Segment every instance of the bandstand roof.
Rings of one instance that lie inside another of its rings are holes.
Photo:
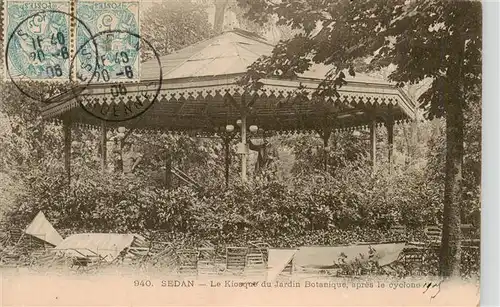
[[[233,30],[160,58],[163,74],[163,82],[160,94],[152,107],[139,117],[124,122],[108,123],[117,126],[132,126],[138,129],[167,130],[183,131],[188,130],[211,132],[230,123],[234,124],[241,116],[239,108],[227,98],[238,100],[244,91],[236,82],[246,71],[248,66],[261,56],[271,53],[273,46],[257,35],[241,30]],[[416,104],[399,88],[383,80],[375,79],[360,75],[345,80],[349,82],[338,90],[340,97],[332,97],[326,106],[293,99],[297,88],[301,84],[311,94],[325,76],[329,68],[322,65],[314,65],[311,69],[293,80],[269,79],[261,80],[264,85],[257,93],[258,97],[247,115],[247,123],[256,124],[266,130],[312,130],[318,128],[318,123],[323,122],[326,114],[334,115],[337,129],[347,129],[366,126],[374,116],[378,122],[383,123],[389,115],[396,121],[413,118]],[[44,118],[51,119],[71,118],[72,122],[88,125],[101,125],[101,120],[85,112],[75,100],[65,101],[63,95],[43,109]],[[158,79],[159,69],[156,59],[141,64],[141,82],[127,85],[128,94],[138,93],[148,89],[148,84]],[[112,96],[108,85],[92,84],[83,92],[94,101],[122,104],[128,101],[116,101]],[[134,97],[128,97],[130,102]]]

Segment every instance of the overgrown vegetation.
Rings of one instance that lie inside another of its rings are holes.
[[[309,135],[274,137],[271,141],[280,153],[291,152],[292,158],[279,168],[290,170],[285,174],[268,173],[267,179],[254,176],[249,184],[243,186],[238,178],[238,159],[232,151],[231,185],[223,190],[223,151],[219,140],[199,140],[186,136],[173,136],[146,132],[141,135],[132,135],[131,139],[145,155],[134,177],[126,177],[113,173],[102,174],[99,169],[98,132],[74,129],[72,180],[69,186],[63,168],[61,127],[41,120],[38,106],[30,101],[9,84],[1,83],[0,109],[0,171],[1,175],[0,201],[8,227],[24,228],[40,209],[63,235],[79,232],[135,232],[149,236],[153,233],[187,245],[206,240],[219,245],[245,244],[250,240],[262,240],[276,247],[346,244],[362,241],[424,240],[422,226],[443,224],[446,145],[445,122],[439,120],[396,127],[393,171],[390,175],[386,164],[385,131],[379,135],[379,167],[373,174],[368,159],[367,131],[355,135],[345,132],[333,135],[331,150],[325,153],[320,139]],[[470,101],[465,109],[463,176],[460,205],[462,222],[472,225],[479,232],[481,150],[480,89],[472,87]],[[172,155],[174,164],[203,185],[204,191],[197,191],[178,183],[174,189],[167,190],[160,181],[166,148]],[[189,20],[187,27],[196,33],[182,41],[182,28],[166,34],[173,45],[160,47],[167,53],[211,35],[206,23],[192,24]],[[465,272],[477,270],[478,262],[463,260],[462,267]],[[399,235],[389,230],[394,224],[407,226],[407,234]],[[201,20],[205,17],[201,11],[195,11],[193,16]],[[327,172],[323,168],[326,155],[328,159]],[[152,29],[148,37],[153,40],[155,34]],[[276,163],[285,163],[281,157]]]

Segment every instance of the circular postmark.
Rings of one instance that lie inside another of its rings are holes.
[[[75,96],[82,109],[87,113],[104,121],[119,122],[130,120],[139,116],[145,112],[153,105],[161,90],[163,78],[161,62],[158,54],[152,45],[138,34],[125,30],[106,30],[95,34],[89,37],[82,43],[71,59],[70,72],[74,71],[78,79],[82,82],[91,82],[91,87]],[[148,62],[148,69],[158,69],[158,77],[153,80],[140,80],[140,53],[153,54],[154,59]],[[91,42],[97,46],[95,52],[86,48]]]
[[[7,74],[14,85],[25,95],[36,101],[47,103],[53,102],[56,96],[61,97],[57,101],[73,99],[77,93],[90,83],[77,85],[70,71],[70,63],[72,44],[70,35],[72,18],[81,25],[82,31],[86,31],[91,35],[90,30],[82,20],[66,12],[57,10],[44,10],[33,13],[26,16],[14,9],[12,15],[22,19],[15,26],[10,23],[7,27],[8,39],[5,49],[5,66]],[[97,45],[93,44],[89,47],[97,51]],[[49,81],[56,81],[55,84],[46,83]],[[43,84],[34,84],[34,82],[43,82]]]

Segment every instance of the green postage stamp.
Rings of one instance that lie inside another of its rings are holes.
[[[27,81],[32,80],[36,81],[43,80],[67,80],[69,76],[69,69],[71,53],[70,48],[71,44],[70,37],[70,1],[14,1],[5,2],[4,13],[4,45],[6,57],[4,61],[6,78]]]
[[[139,81],[140,44],[139,1],[90,1],[58,0],[47,1],[41,0],[6,0],[4,9],[5,31],[4,35],[5,61],[5,77],[14,81],[45,81],[52,80],[65,81],[73,77],[75,72],[79,80],[93,83]],[[75,16],[73,22],[71,16]]]
[[[77,51],[75,64],[77,75],[82,76],[87,75],[85,79],[91,74],[92,83],[138,81],[139,77],[140,52],[139,19],[139,2],[119,1],[79,1],[76,10],[78,19],[90,29],[91,37],[86,29],[77,23],[76,45],[80,46]],[[93,46],[97,46],[97,62],[94,53]]]

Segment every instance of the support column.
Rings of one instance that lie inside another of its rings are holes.
[[[372,171],[374,172],[376,168],[376,142],[377,144],[376,135],[376,126],[377,124],[375,119],[374,117],[370,125],[370,149],[372,165]]]
[[[324,146],[324,171],[326,172],[328,169],[328,153],[329,151],[327,150],[331,133],[331,129],[330,129],[326,127],[325,128],[322,135]]]
[[[107,170],[107,129],[106,122],[102,120],[101,125],[101,170],[103,174],[105,174]]]
[[[231,139],[229,136],[225,136],[223,139],[224,144],[225,156],[225,182],[226,188],[228,188],[229,182],[229,177],[230,159],[231,159],[230,154],[230,147],[229,147]]]
[[[71,128],[71,120],[67,119],[64,119],[63,122],[64,144],[64,165],[67,181],[68,179],[68,184],[70,183],[71,179],[71,145],[72,141]]]
[[[241,134],[241,138],[242,148],[244,151],[241,155],[241,178],[243,182],[246,182],[247,180],[247,144],[246,140],[247,136],[246,114],[245,110],[243,110],[242,115]]]
[[[391,117],[387,122],[386,125],[388,132],[388,155],[389,169],[389,173],[392,173],[393,163],[393,156],[394,130],[394,121]]]

